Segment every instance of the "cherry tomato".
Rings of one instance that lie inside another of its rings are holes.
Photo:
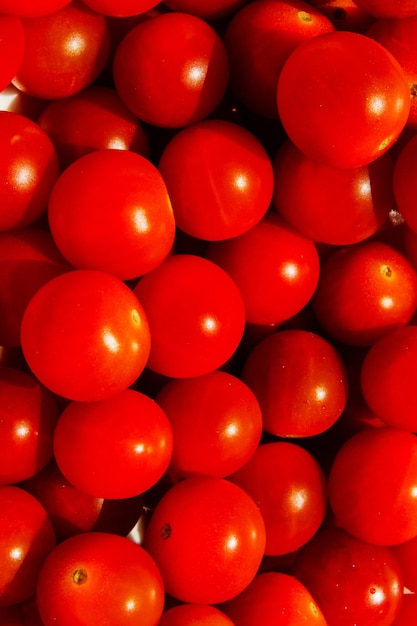
[[[30,374],[15,368],[7,367],[0,367],[0,484],[17,483],[34,475],[44,467],[53,456],[53,441],[54,431],[59,414],[58,406],[53,395],[39,383],[37,379]]]
[[[156,126],[178,128],[201,120],[213,112],[224,96],[227,86],[229,74],[228,56],[221,38],[211,26],[201,18],[184,13],[171,12],[146,20],[130,30],[118,46],[114,59],[113,73],[116,89],[121,98],[128,107],[139,119]]]
[[[29,225],[33,223],[46,211],[49,194],[59,175],[59,165],[56,151],[53,144],[45,132],[34,122],[22,115],[7,111],[0,111],[0,142],[2,158],[0,164],[0,230],[4,231]]]
[[[2,566],[0,572],[0,606],[11,606],[30,598],[35,593],[38,574],[45,559],[56,543],[54,532],[46,511],[36,498],[17,486],[3,485],[0,489],[0,552]]]
[[[159,626],[233,626],[233,622],[222,612],[213,606],[201,604],[182,604],[171,608],[164,613],[159,623]]]
[[[89,270],[75,270],[63,274],[51,280],[40,288],[29,302],[23,317],[21,331],[22,350],[29,366],[41,382],[55,393],[71,400],[88,401],[104,399],[122,391],[131,385],[144,369],[150,351],[150,333],[146,316],[140,303],[129,287],[110,274]]]
[[[147,135],[139,121],[127,108],[122,102],[113,88],[94,85],[70,97],[49,102],[42,112],[38,119],[38,124],[52,140],[58,155],[62,169],[80,157],[94,150],[111,149],[130,150],[147,157],[149,150]]]
[[[276,90],[279,76],[284,63],[292,51],[302,42],[321,33],[333,31],[334,27],[325,15],[303,0],[292,0],[284,2],[280,0],[259,0],[255,2],[249,2],[233,16],[225,31],[224,40],[230,58],[230,87],[240,101],[257,114],[270,118],[278,117]]]
[[[160,0],[84,0],[85,4],[93,10],[106,16],[111,16],[119,18],[122,17],[134,16],[145,12],[155,7],[159,4]]]
[[[137,278],[158,266],[170,252],[174,241],[175,225],[171,202],[164,182],[157,168],[146,158],[129,150],[104,149],[92,152],[79,158],[63,171],[50,194],[48,208],[48,216],[51,233],[58,248],[66,259],[76,268],[98,270],[113,274],[122,280]]]
[[[307,545],[301,548],[296,557],[292,570],[296,577],[309,589],[321,608],[329,626],[349,626],[356,624],[390,626],[399,611],[403,596],[403,577],[399,564],[388,547],[373,545],[353,537],[339,528],[327,528],[316,534]]]
[[[397,0],[355,0],[358,6],[368,13],[379,18],[404,18],[415,15],[417,14],[417,7],[414,0],[401,0],[401,3]]]
[[[352,168],[366,165],[388,150],[399,136],[407,121],[410,108],[410,91],[404,71],[392,55],[373,39],[358,33],[336,31],[318,35],[300,44],[290,55],[282,69],[278,83],[277,98],[280,119],[290,138],[300,150],[310,157],[324,164],[338,168]]]
[[[79,0],[73,0],[62,8],[47,15],[23,20],[25,43],[24,57],[19,70],[11,82],[18,88],[28,94],[39,98],[52,99],[71,96],[90,85],[103,69],[109,53],[109,32],[104,16],[93,11]]]
[[[415,312],[417,305],[417,274],[406,257],[390,245],[376,241],[367,240],[357,244],[338,249],[322,263],[319,283],[312,299],[313,309],[322,328],[334,339],[348,344],[359,345],[370,345],[389,331],[407,324]]]
[[[302,626],[306,625],[317,626],[328,626],[324,616],[319,606],[307,588],[298,580],[294,577],[285,573],[277,572],[259,573],[244,591],[227,603],[224,610],[236,626],[256,626],[260,624],[264,626]]]
[[[168,466],[172,452],[172,432],[170,424],[164,412],[154,400],[136,390],[128,389],[110,398],[95,402],[71,402],[66,406],[59,419],[54,432],[54,451],[55,459],[63,475],[79,490],[95,497],[111,499],[132,497],[148,490],[161,478]]]
[[[193,477],[182,480],[169,489],[158,502],[145,532],[144,545],[156,562],[161,572],[167,593],[184,602],[211,604],[216,604],[230,599],[242,591],[255,576],[261,562],[265,545],[265,526],[257,505],[246,492],[226,479],[209,477]]]
[[[325,431],[336,422],[346,405],[348,388],[348,379],[342,359],[334,347],[325,339],[315,333],[303,330],[289,329],[276,332],[260,341],[251,351],[244,362],[242,372],[242,378],[255,394],[261,407],[264,430],[276,436],[287,437],[304,437],[313,436]]]
[[[352,436],[337,452],[329,475],[328,486],[329,501],[338,524],[355,537],[376,545],[392,545],[406,541],[417,535],[417,438],[414,434],[393,428],[385,428],[367,429]]]
[[[69,4],[71,0],[38,0],[34,3],[33,0],[0,0],[0,13],[15,15],[26,18],[32,18],[52,14]]]
[[[176,378],[184,378],[206,374],[222,366],[234,353],[242,337],[245,323],[245,313],[241,294],[234,282],[226,272],[213,262],[197,256],[185,254],[178,254],[170,256],[154,270],[142,277],[134,288],[134,292],[142,303],[149,323],[152,340],[149,358],[146,364],[150,369],[165,376]]]
[[[299,312],[310,300],[316,288],[319,277],[320,266],[318,254],[314,243],[287,224],[276,213],[268,212],[261,220],[246,232],[239,236],[222,241],[208,242],[205,253],[206,257],[220,266],[230,275],[237,285],[244,300],[247,322],[254,324],[275,324],[286,320]]]
[[[265,523],[266,535],[265,555],[287,554],[297,550],[314,536],[324,519],[327,505],[327,491],[325,477],[317,461],[308,451],[293,443],[279,441],[260,445],[247,463],[228,478],[247,492],[258,505]]]
[[[220,240],[237,236],[247,231],[261,219],[268,209],[272,198],[273,186],[273,175],[272,166],[267,153],[260,141],[251,133],[241,126],[228,121],[212,120],[205,120],[180,131],[171,140],[163,151],[158,167],[166,183],[172,204],[177,226],[190,235],[205,240]]]
[[[173,432],[173,451],[169,470],[174,476],[183,477],[202,474],[211,476],[224,477],[238,469],[246,463],[256,450],[262,434],[262,416],[258,401],[249,387],[238,378],[226,372],[216,370],[202,376],[168,381],[157,394],[156,400],[168,416]]]
[[[108,533],[87,532],[69,538],[62,542],[48,555],[39,574],[36,594],[39,611],[45,626],[52,626],[58,623],[62,626],[80,626],[84,624],[100,624],[104,626],[124,626],[135,622],[145,626],[156,626],[163,611],[164,599],[164,587],[160,573],[152,558],[143,548],[127,538]]]
[[[297,230],[313,240],[334,245],[345,245],[359,242],[373,236],[387,220],[390,212],[395,206],[392,184],[393,164],[391,156],[386,153],[371,163],[357,168],[343,170],[321,164],[303,154],[291,141],[287,140],[280,148],[273,162],[275,186],[273,197],[273,206],[282,217]]]

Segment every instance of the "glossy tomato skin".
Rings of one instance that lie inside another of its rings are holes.
[[[220,610],[210,605],[188,603],[179,605],[167,610],[162,616],[158,626],[193,626],[197,625],[204,626],[233,626],[233,622]]]
[[[415,479],[417,467],[417,437],[412,433],[389,427],[384,428],[367,429],[352,436],[338,451],[331,468],[328,483],[328,493],[330,506],[339,525],[356,538],[378,545],[393,545],[412,539],[417,533],[417,507],[415,493],[416,484]]]
[[[299,312],[310,301],[319,280],[320,266],[318,253],[314,243],[287,224],[281,217],[269,211],[259,222],[246,232],[236,237],[222,241],[208,242],[204,256],[223,268],[232,278],[238,286],[245,304],[246,318],[247,323],[263,325],[281,323]]]
[[[339,528],[325,528],[317,533],[297,554],[292,570],[295,576],[309,589],[321,608],[329,626],[347,626],[355,623],[360,624],[390,626],[399,611],[403,596],[403,577],[399,564],[388,547],[373,545],[355,538]]]
[[[165,413],[154,400],[138,391],[128,389],[112,397],[101,401],[80,403],[76,402],[69,403],[61,414],[54,433],[54,456],[61,471],[74,486],[92,496],[109,499],[129,498],[140,494],[151,488],[162,476],[168,467],[172,452],[172,429]]]
[[[277,96],[279,115],[286,132],[298,148],[308,156],[324,164],[338,168],[350,168],[359,167],[371,162],[388,150],[399,136],[407,121],[410,108],[410,91],[404,72],[393,56],[378,43],[365,35],[350,32],[336,31],[319,35],[304,42],[297,47],[286,61],[279,78]]]
[[[54,396],[29,373],[10,367],[0,367],[0,485],[18,483],[33,476],[45,466],[53,456],[53,434],[59,415],[59,408]]]
[[[9,15],[16,15],[25,18],[33,18],[51,14],[61,9],[65,6],[69,4],[71,0],[44,0],[34,3],[30,0],[0,0],[0,12]]]
[[[268,209],[272,198],[273,186],[273,174],[271,162],[263,145],[254,135],[241,126],[228,121],[207,119],[182,130],[171,139],[162,154],[158,167],[166,183],[172,203],[177,226],[191,236],[205,240],[221,240],[237,236],[247,231],[261,219]]]
[[[109,87],[94,85],[78,93],[64,99],[55,100],[48,103],[37,120],[39,125],[52,140],[57,152],[62,170],[78,158],[94,150],[107,149],[130,150],[147,157],[149,152],[148,138],[140,122],[127,108],[122,102],[114,89]]]
[[[224,39],[230,60],[230,87],[239,100],[255,113],[268,118],[278,118],[276,91],[279,74],[286,60],[293,50],[302,42],[321,33],[334,31],[334,27],[328,18],[318,10],[302,0],[292,0],[288,3],[277,0],[262,0],[257,2],[249,2],[233,16],[225,32]]]
[[[417,161],[417,137],[413,136],[401,149],[396,160],[393,177],[393,186],[395,199],[398,209],[406,223],[414,232],[417,232],[417,214],[413,200],[414,194],[416,191],[415,179],[413,173],[415,169]]]
[[[109,53],[109,32],[104,16],[91,10],[79,0],[74,0],[62,8],[47,15],[23,20],[25,39],[25,52],[19,70],[11,82],[18,88],[28,94],[38,98],[53,99],[71,96],[90,85],[103,69]]]
[[[411,319],[417,307],[417,274],[408,259],[400,252],[390,245],[377,241],[367,240],[354,245],[337,249],[322,263],[320,277],[312,302],[314,312],[319,323],[327,334],[337,341],[358,346],[370,345],[389,331],[407,324]]]
[[[297,550],[313,537],[323,522],[327,506],[327,489],[324,474],[315,458],[302,447],[290,442],[280,441],[260,445],[247,463],[229,478],[247,492],[259,506],[266,527],[266,541],[265,554],[273,556],[290,553]]]
[[[0,52],[2,60],[2,64],[0,70],[0,91],[7,87],[18,71],[24,56],[25,39],[23,26],[20,17],[16,16],[0,15]]]
[[[184,378],[206,374],[222,366],[234,353],[242,337],[245,323],[245,312],[241,294],[233,280],[222,268],[208,260],[194,255],[176,254],[170,256],[154,270],[142,277],[133,289],[142,304],[149,322],[152,342],[147,366],[152,370],[165,376],[176,378]]]
[[[254,394],[247,385],[238,378],[227,372],[216,370],[205,375],[183,379],[176,379],[168,381],[157,394],[156,401],[165,411],[169,419],[173,432],[173,452],[170,464],[170,472],[177,477],[186,477],[194,475],[204,475],[225,477],[235,471],[246,463],[256,450],[262,435],[262,416],[259,404]]]
[[[158,502],[145,532],[144,545],[156,562],[161,572],[167,593],[184,602],[214,604],[228,600],[242,591],[254,577],[260,565],[265,545],[265,526],[257,505],[246,492],[226,479],[209,477],[194,477],[182,480],[169,489]]]
[[[75,270],[58,276],[41,287],[30,301],[23,316],[21,332],[22,349],[28,365],[43,384],[55,393],[71,400],[88,401],[104,399],[122,391],[132,384],[144,369],[150,351],[150,335],[148,322],[142,306],[133,292],[126,284],[110,274],[89,270]]]
[[[390,547],[402,571],[404,581],[404,585],[411,593],[416,593],[417,589],[417,573],[415,567],[415,561],[417,553],[417,536],[410,540]]]
[[[2,158],[0,164],[0,230],[4,231],[29,225],[33,223],[46,211],[49,194],[59,175],[59,165],[56,151],[50,139],[37,123],[20,114],[7,111],[0,111],[0,142]]]
[[[113,74],[116,89],[124,103],[140,120],[159,127],[179,128],[201,120],[214,111],[224,96],[228,82],[229,68],[227,53],[220,37],[212,27],[201,18],[181,12],[173,12],[160,15],[144,22],[131,29],[118,46],[114,59]]]
[[[164,597],[164,587],[160,573],[153,560],[143,548],[126,538],[109,533],[86,532],[61,542],[50,554],[39,573],[36,595],[38,608],[45,626],[51,626],[58,623],[64,626],[81,626],[85,624],[99,623],[106,626],[131,624],[135,620],[146,626],[156,626],[163,611]]]
[[[18,486],[2,485],[0,489],[0,550],[2,565],[0,576],[0,607],[15,605],[33,596],[36,590],[37,578],[41,567],[49,552],[55,547],[56,541],[52,525],[45,510],[38,500]]]
[[[159,265],[171,251],[175,234],[175,223],[171,203],[164,181],[156,167],[146,158],[129,150],[104,149],[95,151],[79,158],[64,170],[56,182],[49,198],[48,217],[51,233],[58,248],[64,256],[74,267],[108,272],[123,280],[133,279],[145,274]]]
[[[261,407],[264,431],[276,436],[287,437],[305,437],[317,435],[332,426],[340,416],[346,404],[348,391],[348,380],[343,362],[338,352],[326,339],[309,331],[294,329],[278,331],[259,342],[248,355],[243,364],[242,379],[254,392]]]
[[[328,626],[322,611],[308,589],[298,580],[294,576],[279,572],[267,572],[258,574],[243,592],[231,600],[225,605],[224,610],[236,626],[255,626],[261,623],[265,626],[274,626],[278,623],[283,626]]]
[[[387,220],[390,212],[395,206],[392,184],[393,166],[392,156],[386,153],[371,163],[357,168],[343,170],[324,165],[306,156],[288,139],[280,148],[274,159],[274,182],[273,207],[284,219],[301,233],[317,242],[321,242],[333,245],[348,245],[367,239],[376,233]]]

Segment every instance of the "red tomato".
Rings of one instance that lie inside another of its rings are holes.
[[[48,556],[39,574],[37,589],[37,603],[41,617],[45,626],[52,626],[58,623],[62,626],[81,626],[85,624],[98,624],[102,626],[129,625],[135,622],[145,626],[156,626],[162,613],[164,601],[164,588],[160,573],[153,560],[143,548],[126,538],[108,533],[87,532],[70,538],[59,544]]]
[[[140,303],[129,287],[110,274],[88,270],[75,270],[58,276],[41,287],[28,304],[22,321],[21,338],[23,352],[29,366],[42,383],[57,394],[73,400],[84,401],[100,400],[119,393],[131,385],[144,369],[150,351],[150,333],[146,316]]]
[[[227,603],[224,609],[226,613],[232,620],[235,626],[283,626],[328,626],[321,610],[316,601],[306,587],[294,577],[280,572],[265,572],[257,575],[247,588],[240,594]]]
[[[257,505],[246,492],[226,479],[207,477],[185,478],[169,489],[158,502],[145,532],[144,545],[155,560],[161,572],[167,593],[184,602],[211,604],[216,604],[230,599],[242,591],[254,577],[260,565],[265,545],[265,526]]]
[[[417,8],[415,0],[355,0],[358,6],[368,13],[379,18],[405,18],[417,14]]]
[[[337,453],[329,475],[328,488],[329,502],[338,524],[355,537],[376,545],[391,545],[407,541],[417,535],[417,438],[414,434],[392,428],[367,429],[352,436],[340,449]]]
[[[277,98],[280,119],[287,133],[296,146],[308,156],[324,164],[338,168],[352,168],[366,165],[388,150],[399,136],[407,121],[410,108],[410,92],[406,77],[401,67],[392,55],[373,39],[358,33],[337,31],[318,35],[302,43],[293,51],[282,69],[278,83]]]
[[[21,18],[17,16],[0,15],[0,53],[2,60],[0,71],[0,91],[7,87],[18,71],[23,60],[25,44],[25,36]]]
[[[158,266],[170,252],[174,241],[175,225],[171,202],[164,182],[157,168],[146,158],[129,150],[118,150],[110,149],[91,152],[76,160],[60,175],[49,197],[48,214],[50,229],[56,245],[66,259],[76,268],[98,270],[113,274],[122,280],[137,278]]]
[[[265,555],[287,554],[297,550],[314,536],[323,521],[327,505],[327,491],[325,477],[318,463],[310,453],[296,444],[280,441],[260,445],[247,463],[228,478],[247,492],[258,505],[265,523],[266,535]]]
[[[12,82],[17,87],[30,95],[46,99],[53,99],[71,96],[90,85],[98,76],[105,64],[109,51],[109,32],[104,16],[92,11],[79,0],[64,4],[63,8],[46,15],[23,20],[25,39],[25,51],[23,60],[17,73]]]
[[[313,436],[325,431],[334,424],[341,414],[346,404],[348,380],[344,365],[340,356],[333,346],[321,336],[304,330],[292,329],[279,331],[260,341],[249,354],[243,365],[242,378],[255,394],[261,407],[264,430],[276,436],[287,437],[304,437]]]
[[[237,285],[244,300],[247,323],[265,325],[283,322],[299,312],[310,300],[317,286],[320,268],[318,253],[313,242],[295,230],[274,213],[268,212],[257,224],[241,235],[227,240],[208,243],[205,253],[206,257],[220,266],[230,275]]]
[[[107,16],[122,17],[134,16],[146,12],[159,4],[160,0],[84,0],[86,5],[97,12]]]
[[[159,626],[234,626],[230,619],[222,612],[213,606],[201,604],[181,604],[166,611],[159,622]]]
[[[20,114],[7,111],[0,111],[0,144],[1,148],[0,175],[0,231],[23,227],[33,223],[46,211],[49,194],[59,174],[59,168],[57,154],[52,142],[39,125]]]
[[[20,346],[20,328],[25,308],[32,297],[40,287],[51,279],[72,268],[65,260],[57,249],[50,233],[40,228],[32,227],[21,229],[12,229],[6,232],[0,233],[0,345],[9,347]]]
[[[16,15],[26,18],[32,18],[51,14],[61,9],[70,3],[71,0],[36,0],[36,3],[31,0],[0,0],[0,13]]]
[[[310,0],[311,4],[319,9],[322,13],[328,17],[337,30],[344,30],[362,33],[366,32],[367,28],[372,24],[375,19],[370,15],[361,9],[354,0]]]
[[[255,2],[249,2],[233,16],[225,31],[224,40],[230,58],[230,87],[240,101],[257,114],[270,118],[278,117],[276,92],[278,79],[284,63],[292,51],[302,42],[321,33],[333,31],[334,27],[326,16],[303,0],[259,0]]]
[[[0,489],[0,553],[1,557],[0,582],[0,606],[11,606],[30,598],[35,593],[38,574],[45,559],[49,553],[55,546],[56,541],[51,523],[44,508],[33,496],[17,486],[8,486],[2,485]]]
[[[336,528],[330,528],[319,531],[311,541],[298,552],[292,570],[294,574],[309,590],[320,606],[329,626],[349,626],[356,624],[391,626],[400,608],[403,595],[403,578],[399,564],[388,547],[372,545],[351,536],[343,530]]]
[[[414,200],[414,195],[417,190],[414,174],[417,161],[417,136],[413,136],[402,148],[397,157],[395,164],[393,178],[393,184],[394,194],[397,206],[403,218],[408,226],[417,233],[417,213]]]
[[[152,339],[149,359],[147,365],[150,369],[160,374],[175,378],[184,378],[206,374],[222,366],[234,353],[243,335],[245,319],[244,306],[240,292],[230,276],[216,264],[194,255],[178,254],[169,257],[155,269],[141,278],[134,290],[144,308],[149,322]]]
[[[409,626],[414,622],[417,611],[417,594],[404,594],[403,601],[396,619],[392,622],[392,626]]]
[[[273,197],[273,206],[283,218],[297,230],[315,241],[335,245],[345,245],[359,242],[375,234],[387,220],[390,212],[395,206],[392,184],[393,162],[390,154],[385,154],[369,164],[356,168],[342,170],[319,163],[303,154],[291,141],[287,140],[280,148],[273,162],[275,186]]]
[[[197,377],[172,380],[166,383],[156,397],[157,402],[167,414],[173,431],[173,452],[170,464],[170,471],[176,478],[202,474],[211,476],[224,477],[237,470],[246,463],[256,450],[262,434],[262,415],[257,399],[249,387],[238,378],[226,372],[216,371]]]
[[[0,484],[16,483],[31,477],[41,470],[53,456],[53,439],[54,431],[59,414],[58,406],[53,395],[39,383],[35,377],[30,374],[11,367],[0,367]]]
[[[403,575],[405,588],[417,595],[417,571],[415,566],[417,555],[417,536],[407,541],[390,547],[390,548],[399,564]]]
[[[92,496],[109,499],[128,498],[144,492],[149,489],[161,478],[168,466],[172,452],[172,432],[170,424],[164,412],[155,401],[138,391],[128,389],[110,398],[95,402],[72,402],[67,405],[60,417],[54,432],[54,453],[56,461],[62,473],[76,488]]]
[[[94,150],[109,149],[131,150],[147,157],[149,152],[147,136],[139,120],[126,108],[113,88],[94,85],[70,97],[50,102],[44,109],[38,119],[38,124],[50,137],[56,149],[62,168],[66,167],[80,157]]]
[[[354,245],[338,249],[322,263],[319,283],[312,300],[314,312],[322,328],[334,339],[348,344],[359,345],[370,345],[389,331],[407,324],[413,316],[417,306],[417,275],[407,258],[393,247],[381,242],[368,240]]]
[[[213,28],[202,19],[185,13],[175,12],[161,15],[143,22],[132,28],[119,45],[114,58],[113,72],[116,89],[121,98],[132,112],[141,120],[160,127],[182,127],[201,120],[214,111],[224,95],[227,87],[229,72],[228,57],[222,40]]]
[[[248,0],[164,0],[163,4],[170,8],[172,11],[185,12],[202,18],[208,20],[216,19],[231,14],[244,4],[248,2]]]
[[[270,205],[273,189],[273,174],[271,162],[265,149],[259,140],[251,133],[241,126],[228,121],[212,120],[205,120],[181,131],[173,137],[163,151],[159,164],[159,169],[166,183],[172,204],[177,226],[189,235],[206,240],[220,240],[237,236],[247,231],[263,217]]]
[[[417,326],[406,326],[386,334],[370,348],[363,362],[361,373],[361,384],[364,397],[371,410],[383,420],[387,425],[407,430],[411,432],[417,432],[417,400],[416,396],[417,374],[415,367],[417,356]]]

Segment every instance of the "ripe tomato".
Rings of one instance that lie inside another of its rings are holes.
[[[280,148],[273,162],[275,186],[273,197],[273,206],[282,217],[297,230],[313,240],[333,245],[345,245],[359,242],[373,236],[387,220],[390,212],[395,206],[392,184],[393,166],[391,155],[386,153],[371,163],[357,168],[342,170],[319,163],[304,154],[288,139]]]
[[[271,162],[263,145],[254,135],[241,126],[227,121],[207,119],[182,130],[173,137],[163,151],[158,167],[166,183],[172,204],[177,226],[191,236],[205,240],[221,240],[237,236],[247,231],[263,217],[270,205],[273,189],[273,174]]]
[[[11,82],[19,89],[37,98],[52,99],[71,96],[90,85],[98,76],[105,64],[109,51],[109,32],[104,16],[91,10],[79,0],[72,0],[60,9],[46,15],[23,20],[25,43],[24,57],[19,70]]]
[[[340,356],[334,347],[321,336],[304,330],[290,329],[276,332],[256,344],[243,363],[242,379],[254,392],[261,407],[264,430],[276,436],[287,437],[304,437],[313,436],[325,431],[336,422],[343,410],[347,401],[348,381],[344,365]]]
[[[417,535],[417,438],[414,434],[389,427],[383,428],[366,429],[352,436],[338,451],[331,468],[328,483],[329,502],[338,524],[355,537],[376,545],[392,545],[407,541]]]
[[[173,450],[170,466],[170,473],[178,478],[201,474],[210,476],[225,477],[238,469],[246,463],[256,450],[262,434],[262,416],[258,401],[249,387],[238,378],[226,372],[216,370],[207,374],[191,378],[170,380],[162,387],[155,399],[168,416],[173,432]]]
[[[311,4],[319,9],[333,24],[337,30],[349,31],[361,33],[365,33],[366,31],[375,20],[373,17],[360,8],[354,0],[310,0]]]
[[[213,606],[201,604],[183,604],[173,607],[165,612],[160,619],[159,626],[234,626],[230,619],[222,612]]]
[[[129,150],[104,149],[92,152],[79,158],[64,170],[56,182],[49,198],[48,215],[51,233],[58,248],[66,259],[76,268],[98,270],[113,274],[122,280],[137,278],[158,266],[170,252],[174,241],[175,225],[171,202],[164,182],[157,168],[146,158]]]
[[[214,263],[198,256],[185,254],[176,254],[168,257],[163,263],[140,279],[133,290],[144,307],[150,327],[152,342],[147,366],[156,373],[175,378],[184,378],[206,374],[222,366],[234,353],[242,337],[245,323],[245,313],[241,294],[233,280],[224,270]]]
[[[352,168],[366,165],[388,150],[399,136],[407,121],[410,108],[410,92],[404,71],[392,55],[373,39],[358,33],[336,31],[318,35],[302,43],[291,53],[281,72],[278,84],[277,97],[279,115],[282,123],[291,140],[308,156],[324,164],[338,168]]]
[[[110,274],[89,270],[75,270],[63,274],[51,280],[40,288],[29,302],[23,317],[21,331],[22,350],[29,366],[40,381],[55,393],[69,399],[81,401],[89,401],[103,399],[120,392],[130,386],[145,368],[150,348],[150,333],[146,316],[140,303],[129,287]]]
[[[265,523],[266,535],[265,555],[279,555],[294,552],[312,538],[322,524],[327,506],[327,491],[325,477],[318,463],[312,455],[300,446],[283,441],[261,444],[247,463],[228,478],[247,492],[258,505]]]
[[[329,626],[349,626],[356,624],[390,626],[399,611],[403,596],[403,577],[399,564],[388,547],[373,545],[353,537],[340,528],[329,528],[319,531],[297,554],[292,570],[294,574],[309,590],[320,606]]]
[[[223,268],[234,280],[240,291],[245,305],[246,321],[252,324],[266,325],[283,322],[299,312],[308,303],[314,292],[319,278],[320,265],[317,250],[313,242],[283,221],[281,217],[269,211],[261,220],[246,232],[238,236],[222,241],[209,242],[205,251],[205,256]]]
[[[106,16],[111,16],[119,18],[123,17],[134,16],[145,12],[153,8],[158,4],[160,0],[84,0],[86,5],[95,11]]]
[[[86,624],[99,624],[103,626],[125,626],[135,622],[145,626],[156,626],[163,611],[164,599],[164,587],[160,573],[153,560],[143,548],[127,538],[108,533],[86,532],[63,541],[49,554],[39,574],[36,596],[39,612],[45,626],[52,626],[58,623],[62,626],[82,626]]]
[[[0,606],[11,606],[32,597],[36,590],[37,578],[41,567],[45,559],[56,543],[54,532],[46,511],[36,498],[19,487],[15,486],[3,485],[0,489],[0,556],[2,566],[0,570]]]
[[[224,610],[236,626],[257,626],[261,624],[265,626],[328,626],[324,616],[319,606],[307,588],[293,576],[279,572],[268,572],[258,574],[244,591],[225,605]]]
[[[37,0],[34,4],[33,0],[0,0],[0,13],[15,15],[25,18],[32,18],[41,16],[51,14],[61,9],[70,3],[71,0]]]
[[[0,15],[0,52],[2,60],[0,71],[0,91],[6,88],[18,71],[23,60],[25,43],[25,38],[22,20],[17,16]]]
[[[53,144],[45,132],[34,122],[22,115],[7,111],[0,111],[0,142],[1,150],[0,173],[0,231],[23,227],[33,223],[46,211],[49,194],[59,175],[59,167],[57,154]]]
[[[403,576],[405,588],[417,595],[417,573],[415,565],[417,554],[417,536],[407,541],[390,547],[390,548],[399,564]]]
[[[393,178],[393,184],[394,194],[397,206],[403,218],[408,226],[417,233],[417,212],[415,207],[414,196],[416,189],[415,180],[413,174],[417,161],[417,136],[413,136],[402,148],[397,157],[395,164]]]
[[[149,489],[161,478],[168,466],[172,452],[172,432],[170,424],[164,412],[154,400],[136,390],[128,389],[119,394],[98,402],[71,402],[66,406],[59,419],[54,432],[54,456],[63,475],[78,489],[92,496],[109,499],[128,498],[144,492]]]
[[[416,272],[406,257],[390,245],[377,241],[367,240],[357,244],[337,249],[322,262],[319,283],[312,299],[313,310],[318,321],[326,333],[335,340],[354,345],[370,345],[389,331],[407,324],[413,316],[417,306],[417,276]]]
[[[33,375],[12,367],[0,367],[0,484],[9,484],[16,483],[31,477],[41,470],[53,456],[53,439],[54,431],[59,414],[59,409],[54,397],[47,389],[43,387]]]
[[[415,15],[417,14],[417,8],[415,0],[401,0],[401,3],[397,0],[355,0],[358,6],[368,13],[379,18],[404,18]]]
[[[249,0],[164,0],[163,4],[170,8],[173,11],[183,12],[191,14],[207,20],[211,20],[220,18],[230,14],[237,10],[241,6],[245,4]]]
[[[227,87],[229,72],[228,57],[222,40],[215,30],[202,19],[182,12],[173,12],[160,15],[152,19],[148,19],[131,29],[118,46],[114,59],[113,73],[116,89],[121,98],[128,107],[139,119],[156,126],[178,128],[201,120],[213,112],[223,97]]]
[[[230,599],[242,591],[255,576],[264,553],[265,541],[265,526],[257,505],[246,492],[226,479],[209,477],[193,477],[182,480],[169,489],[158,502],[145,532],[144,545],[155,560],[161,572],[167,593],[184,602],[211,604],[216,604]]]

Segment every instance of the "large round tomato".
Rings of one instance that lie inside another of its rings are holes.
[[[349,32],[337,31],[318,35],[302,43],[291,53],[280,74],[277,93],[279,116],[290,138],[306,155],[328,165],[341,168],[350,168],[362,166],[374,160],[388,150],[399,136],[407,121],[410,109],[410,91],[404,71],[394,57],[378,43],[365,35]]]
[[[144,369],[150,351],[150,333],[145,313],[135,294],[117,278],[107,273],[88,270],[75,270],[58,276],[41,287],[29,302],[23,317],[21,331],[21,340],[23,352],[29,366],[40,381],[57,394],[73,400],[88,401],[103,399],[122,391],[132,384]]]

